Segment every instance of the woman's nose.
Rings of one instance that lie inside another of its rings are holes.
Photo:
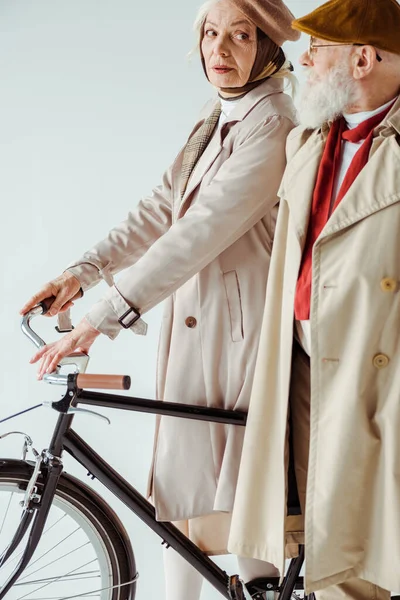
[[[221,38],[217,38],[215,42],[214,49],[214,53],[219,56],[227,56],[229,52],[228,53],[227,45],[224,39]]]

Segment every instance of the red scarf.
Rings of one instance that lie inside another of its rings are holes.
[[[346,174],[332,209],[332,213],[341,201],[361,171],[367,163],[372,145],[374,130],[382,121],[393,105],[391,104],[388,108],[364,121],[352,130],[347,130],[346,122],[343,117],[333,123],[329,132],[325,148],[322,157],[313,194],[312,206],[306,241],[296,289],[295,302],[295,320],[308,320],[310,316],[312,269],[312,252],[314,244],[327,222],[330,216],[331,201],[336,177],[339,171],[342,149],[342,140],[357,142],[365,140],[355,155]]]

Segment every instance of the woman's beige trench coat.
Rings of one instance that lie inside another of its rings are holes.
[[[87,319],[99,330],[114,338],[121,329],[117,320],[132,305],[144,313],[166,298],[158,358],[158,397],[169,401],[247,410],[249,401],[265,298],[265,291],[277,211],[277,193],[286,163],[285,148],[287,136],[293,127],[294,111],[290,97],[283,93],[282,79],[269,79],[247,94],[232,111],[228,120],[214,136],[195,168],[182,200],[180,194],[180,174],[183,154],[181,150],[159,187],[136,208],[121,225],[111,231],[108,237],[68,268],[77,276],[85,290],[104,277],[112,285],[112,276],[123,268],[129,268],[118,282],[90,312]],[[150,490],[159,520],[182,520],[221,511],[232,511],[244,428],[162,417],[158,424]],[[215,106],[215,99],[205,109],[192,134],[196,131]]]
[[[315,244],[313,251],[311,318],[311,390],[310,449],[305,522],[306,563],[306,583],[308,593],[356,576],[389,590],[400,590],[400,146],[400,101],[397,101],[384,123],[377,128],[369,162],[333,214]],[[321,131],[293,130],[288,140],[288,165],[280,191],[281,202],[267,291],[266,306],[232,524],[229,548],[232,552],[273,562],[280,567],[283,563],[285,522],[285,477],[284,458],[293,333],[294,294],[306,235],[312,195],[321,156],[329,128],[325,125]]]

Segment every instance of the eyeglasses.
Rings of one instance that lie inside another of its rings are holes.
[[[328,44],[315,44],[314,39],[313,37],[310,37],[308,52],[309,56],[311,60],[313,59],[317,52],[317,49],[322,47],[326,47],[331,48],[329,47],[348,46],[362,46],[365,44],[353,43]],[[383,60],[382,59],[376,51],[376,57],[379,63]]]

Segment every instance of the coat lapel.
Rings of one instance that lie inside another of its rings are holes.
[[[250,111],[264,98],[283,91],[283,84],[281,79],[269,79],[251,91],[242,99],[231,113],[220,129],[217,129],[193,171],[187,185],[186,189],[179,206],[178,217],[184,213],[194,191],[201,182],[204,176],[217,158],[221,151],[228,125],[243,120]],[[216,106],[216,102],[206,104],[206,109],[202,115],[202,119],[193,130],[192,135],[209,115]]]
[[[318,239],[322,239],[339,231],[400,200],[400,180],[398,175],[400,164],[400,149],[397,139],[400,132],[400,98],[398,98],[391,110],[380,125],[375,129],[375,135],[368,163],[358,176],[330,218]]]
[[[368,164],[359,175],[326,224],[318,239],[323,239],[400,200],[400,148],[397,139],[400,132],[400,100],[398,100],[385,120],[377,129]],[[315,131],[291,159],[288,164],[279,195],[287,201],[297,237],[302,248],[304,247],[316,178],[329,128],[327,124],[322,131]]]
[[[179,214],[184,213],[185,206],[192,193],[200,183],[205,174],[218,156],[221,151],[222,145],[221,130],[216,129],[210,141],[196,165],[191,175],[189,180],[179,208]]]
[[[291,219],[294,225],[295,233],[302,248],[304,247],[307,231],[311,208],[314,189],[319,166],[324,148],[325,142],[321,135],[316,133],[311,137],[307,143],[302,146],[289,163],[279,192],[279,196],[287,201],[289,208]]]
[[[391,136],[377,142],[378,147],[375,152],[373,148],[367,165],[358,176],[330,218],[318,239],[322,239],[350,226],[376,212],[400,200],[400,150],[394,130]]]

